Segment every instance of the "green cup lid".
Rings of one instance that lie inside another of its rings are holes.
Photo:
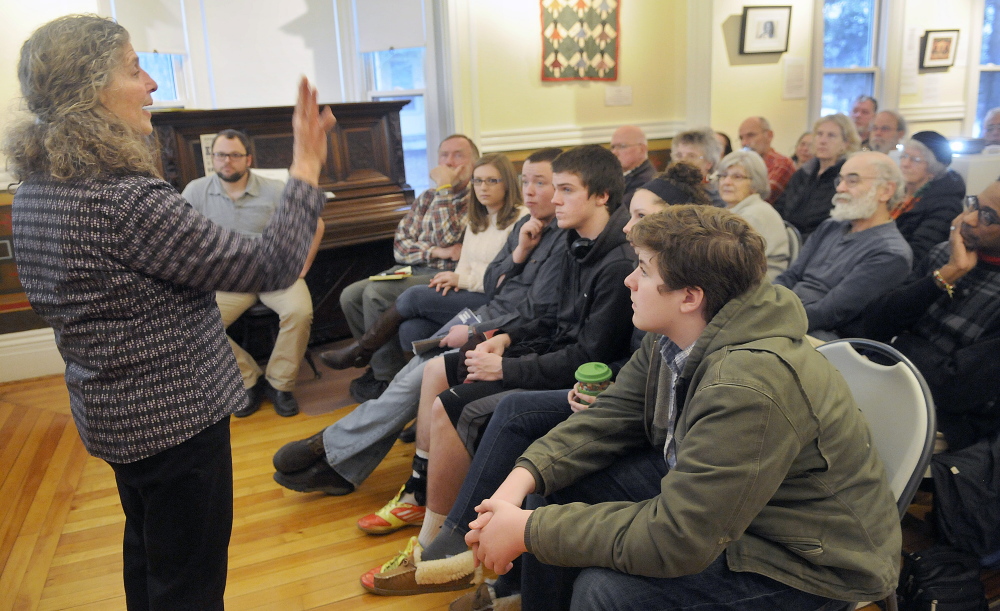
[[[612,374],[611,370],[606,364],[598,362],[591,362],[580,365],[575,373],[576,380],[583,383],[600,383],[609,380]]]

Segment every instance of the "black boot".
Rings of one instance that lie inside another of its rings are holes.
[[[372,327],[360,338],[346,347],[327,351],[319,354],[320,360],[330,368],[339,370],[354,367],[363,367],[368,364],[374,352],[390,340],[396,333],[403,319],[394,305],[383,313]]]

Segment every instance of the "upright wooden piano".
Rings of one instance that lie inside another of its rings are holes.
[[[320,177],[320,187],[327,192],[328,201],[322,214],[326,227],[320,250],[306,278],[314,303],[314,319],[310,345],[324,343],[350,334],[339,306],[340,291],[349,284],[393,265],[392,240],[397,224],[413,202],[413,191],[406,182],[399,113],[407,101],[331,104],[337,123],[329,136],[329,155]],[[289,168],[292,155],[292,106],[244,109],[167,111],[154,113],[152,120],[160,148],[160,160],[164,177],[180,191],[192,180],[205,175],[202,136],[230,128],[247,132],[255,149],[254,166],[260,168]]]

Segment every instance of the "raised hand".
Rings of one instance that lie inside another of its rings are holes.
[[[328,151],[328,142],[327,135],[336,123],[336,119],[329,107],[319,110],[317,102],[317,92],[310,84],[307,78],[303,77],[299,83],[297,100],[293,114],[292,123],[294,139],[293,150],[293,159],[290,169],[291,176],[318,186],[320,172],[326,160]]]

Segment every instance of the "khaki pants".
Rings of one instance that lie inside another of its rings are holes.
[[[252,356],[233,341],[229,340],[242,375],[245,387],[249,388],[255,385],[260,375],[264,374],[272,387],[280,391],[293,391],[298,370],[307,348],[313,316],[311,296],[304,280],[300,278],[290,287],[282,290],[257,294],[247,293],[216,292],[216,298],[224,326],[227,327],[259,300],[279,315],[279,331],[265,371],[263,373]]]

